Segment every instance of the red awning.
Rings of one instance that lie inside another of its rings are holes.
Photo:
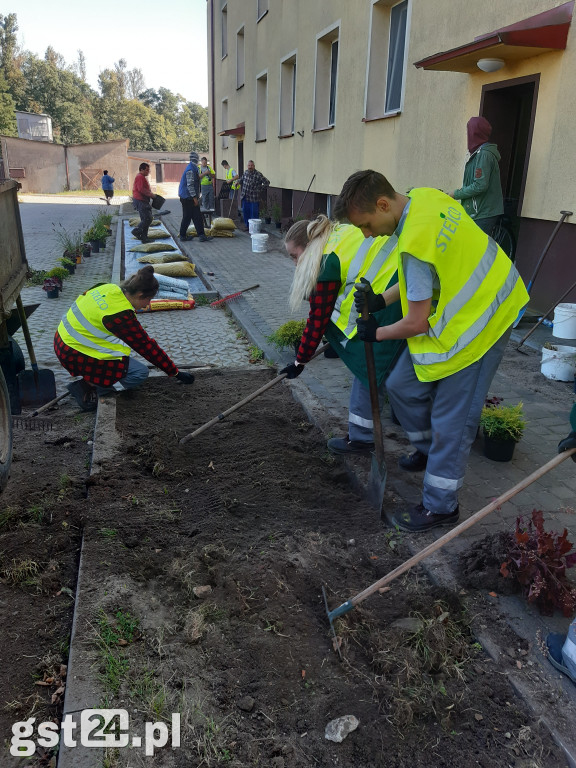
[[[218,133],[219,136],[230,136],[234,137],[241,136],[245,134],[245,124],[243,123],[234,128],[230,128]]]
[[[476,72],[478,60],[484,58],[499,58],[509,62],[536,56],[544,53],[565,49],[574,7],[574,0],[570,0],[562,5],[487,34],[476,37],[474,41],[450,50],[432,55],[415,63],[416,67],[428,70],[465,72],[469,73]]]

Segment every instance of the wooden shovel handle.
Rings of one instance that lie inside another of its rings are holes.
[[[190,440],[224,419],[229,415],[242,407],[260,395],[286,378],[287,374],[280,374],[269,382],[220,414],[209,421],[191,433],[180,439],[179,444],[185,444]],[[312,360],[319,356],[330,345],[326,344],[319,348],[311,358]]]
[[[502,494],[489,504],[443,536],[422,550],[353,598],[349,601],[354,607],[379,589],[387,585],[412,567],[443,547],[447,543],[457,537],[463,532],[474,525],[493,511],[571,456],[576,454],[576,447],[557,455],[523,480]]]

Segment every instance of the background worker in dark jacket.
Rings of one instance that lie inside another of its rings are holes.
[[[200,208],[200,177],[197,163],[199,158],[198,153],[192,151],[190,154],[190,161],[181,178],[178,192],[182,208],[182,217],[179,234],[179,239],[184,242],[193,239],[186,234],[188,227],[192,221],[200,242],[206,242],[213,239],[206,236],[204,226],[203,217]]]
[[[485,233],[490,234],[499,218],[503,213],[503,198],[499,167],[500,155],[496,144],[488,142],[492,132],[492,127],[487,119],[483,117],[472,117],[467,124],[468,149],[470,156],[466,164],[464,173],[463,186],[453,192],[452,197],[461,201],[466,212]]]
[[[137,387],[146,380],[149,374],[147,366],[129,356],[132,349],[170,376],[178,378],[183,384],[192,384],[195,376],[186,372],[180,372],[171,359],[147,333],[136,318],[135,310],[144,309],[159,290],[152,266],[146,266],[123,282],[121,286],[112,283],[97,285],[80,296],[60,322],[54,340],[54,349],[61,364],[74,376],[82,376],[80,380],[72,382],[67,388],[83,411],[95,410],[97,406],[95,394],[106,395]]]

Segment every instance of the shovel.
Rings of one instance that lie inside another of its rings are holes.
[[[21,404],[25,406],[40,406],[57,397],[54,373],[50,369],[39,370],[36,359],[28,326],[25,310],[19,295],[16,302],[29,356],[32,370],[25,370],[18,373],[17,377]]]
[[[341,655],[339,642],[333,624],[334,619],[349,612],[360,603],[380,589],[441,548],[450,541],[488,515],[551,470],[576,453],[576,447],[559,454],[477,512],[431,544],[426,547],[382,578],[332,611],[328,607],[325,588],[322,586],[322,591],[335,649]]]
[[[368,499],[381,514],[386,485],[387,471],[384,456],[383,434],[380,413],[379,400],[375,361],[373,347],[371,342],[364,342],[372,414],[373,426],[373,435],[375,450],[372,456],[371,470],[368,482],[367,493]],[[362,310],[362,319],[367,320],[369,315],[366,301]]]

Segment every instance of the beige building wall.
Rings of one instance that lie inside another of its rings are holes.
[[[486,0],[481,3],[457,0],[408,0],[408,26],[404,88],[401,110],[397,115],[364,121],[373,0],[289,0],[267,0],[268,11],[257,21],[257,0],[212,0],[214,22],[214,81],[210,112],[216,135],[213,153],[218,168],[223,158],[238,167],[237,138],[221,138],[217,134],[245,122],[243,145],[244,166],[252,158],[274,187],[305,191],[314,173],[313,193],[337,194],[348,175],[361,168],[373,168],[384,173],[401,193],[414,186],[433,186],[449,191],[461,186],[466,153],[466,123],[470,116],[479,115],[483,86],[535,75],[540,77],[523,203],[518,213],[526,220],[557,221],[562,209],[576,210],[576,166],[572,161],[576,129],[576,49],[574,24],[570,29],[566,49],[507,62],[503,68],[494,73],[429,71],[413,66],[419,60],[472,42],[477,37],[564,4],[553,0]],[[330,29],[337,28],[339,47],[335,124],[328,130],[314,131],[317,37],[331,34]],[[296,86],[294,135],[279,139],[281,60],[296,53]],[[257,141],[257,78],[267,76],[266,141]],[[389,37],[383,34],[373,59],[385,71]],[[238,83],[237,45],[239,29],[242,35],[244,83]],[[227,56],[221,57],[223,8],[227,24]],[[380,0],[379,8],[395,5],[395,0]],[[528,272],[533,256],[525,256],[524,270]],[[222,101],[227,100],[227,110],[223,116]]]

